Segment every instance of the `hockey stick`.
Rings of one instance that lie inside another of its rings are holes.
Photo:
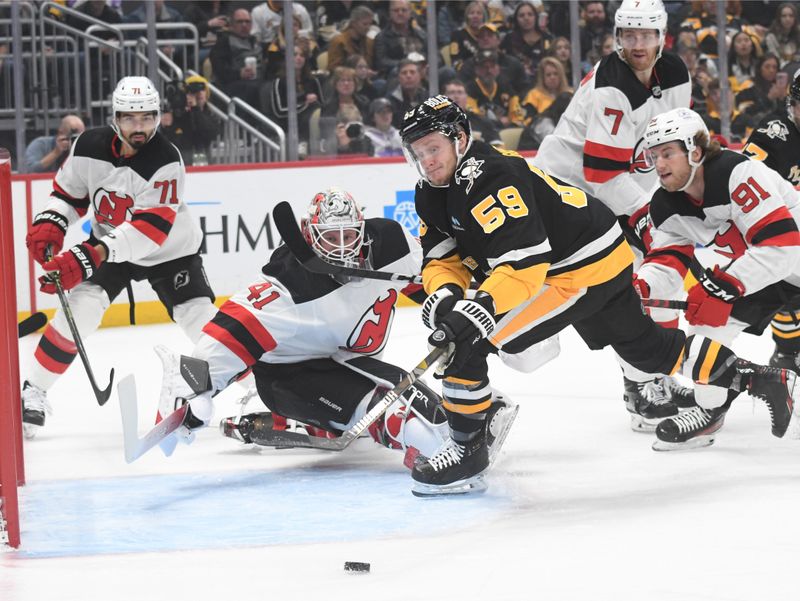
[[[396,385],[393,389],[389,391],[354,425],[339,437],[334,439],[311,436],[302,433],[270,430],[265,432],[253,432],[250,436],[254,443],[264,446],[312,448],[333,451],[343,451],[371,425],[381,417],[388,407],[398,400],[402,394],[445,354],[447,347],[436,347]]]
[[[118,393],[121,415],[126,463],[131,463],[165,439],[182,425],[186,417],[189,407],[187,402],[159,422],[141,438],[138,437],[138,405],[136,387],[134,375],[130,374],[122,379],[118,384]]]
[[[394,281],[405,281],[417,284],[422,284],[422,276],[401,274],[339,265],[327,262],[316,254],[306,241],[301,232],[290,204],[285,201],[281,201],[273,208],[273,220],[278,231],[287,247],[304,268],[315,273]]]
[[[686,310],[689,304],[685,301],[644,298],[641,301],[643,306],[647,307],[671,309]]]
[[[18,323],[18,337],[21,338],[30,334],[38,330],[47,323],[47,316],[42,312],[35,312]]]
[[[47,275],[54,282],[60,303],[63,310],[79,355],[83,364],[96,398],[99,405],[102,406],[107,402],[110,396],[114,375],[114,368],[111,369],[110,373],[108,386],[104,389],[100,389],[96,382],[86,351],[79,333],[58,273],[52,272]],[[46,255],[48,261],[52,260],[52,250],[48,247]]]

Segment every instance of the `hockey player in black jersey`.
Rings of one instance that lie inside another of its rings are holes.
[[[514,153],[503,153],[472,139],[466,114],[445,96],[434,96],[406,114],[401,132],[408,160],[421,174],[414,201],[422,223],[423,285],[429,295],[423,306],[422,321],[433,330],[428,344],[449,349],[449,360],[441,375],[444,404],[452,436],[438,453],[412,470],[418,494],[440,494],[485,489],[482,475],[489,465],[483,422],[492,397],[487,364],[488,353],[524,354],[532,345],[572,325],[592,350],[609,345],[624,359],[645,372],[667,374],[680,371],[693,379],[727,389],[748,389],[764,398],[773,412],[773,433],[782,437],[792,417],[794,374],[738,360],[730,349],[700,336],[686,337],[682,330],[661,328],[643,310],[632,284],[633,254],[613,213],[596,199],[532,166]],[[464,297],[472,279],[480,284],[473,300]]]
[[[796,188],[800,190],[800,69],[794,75],[786,100],[786,109],[785,113],[771,115],[762,120],[752,132],[743,149],[743,153],[775,170]],[[771,325],[775,349],[769,365],[791,369],[800,374],[800,304],[786,305],[774,316]]]
[[[399,293],[420,294],[419,286],[403,282],[372,279],[342,279],[305,270],[285,246],[279,246],[262,269],[262,275],[226,302],[204,329],[191,355],[209,368],[209,380],[203,392],[192,395],[178,368],[180,357],[163,349],[159,352],[164,363],[164,380],[158,417],[165,417],[188,397],[193,418],[186,423],[195,429],[210,424],[213,407],[212,397],[251,368],[259,397],[269,410],[224,419],[221,424],[222,433],[247,443],[258,442],[259,430],[298,428],[313,436],[336,437],[349,428],[406,375],[403,369],[379,360],[389,337]],[[316,194],[301,222],[306,240],[319,256],[333,263],[407,273],[420,272],[421,246],[398,222],[380,218],[365,219],[354,198],[344,190],[333,188]],[[440,397],[419,379],[368,431],[379,444],[405,451],[405,463],[410,469],[418,455],[431,456],[447,435]],[[492,453],[499,451],[507,417],[515,415],[515,406],[506,396],[494,395],[489,435],[497,440]],[[175,437],[191,440],[193,432],[184,425]]]
[[[648,126],[645,139],[647,161],[656,168],[661,186],[650,200],[650,214],[654,225],[652,248],[637,273],[634,284],[642,297],[669,298],[682,289],[687,270],[694,257],[696,245],[716,245],[722,265],[708,266],[688,293],[685,316],[690,326],[689,334],[704,335],[729,346],[740,331],[759,335],[782,304],[800,302],[800,204],[796,190],[774,170],[739,153],[720,149],[718,142],[709,140],[709,132],[699,115],[689,109],[675,109],[653,119]],[[710,445],[724,421],[725,412],[743,387],[727,389],[709,381],[695,385],[698,407],[659,422],[655,450],[668,450]],[[786,381],[790,390],[796,376],[789,370],[772,367],[763,372]],[[773,434],[781,435],[773,421]]]
[[[69,303],[77,328],[83,339],[95,331],[112,300],[133,280],[148,280],[172,318],[193,341],[215,311],[213,293],[206,278],[199,250],[203,231],[190,214],[183,195],[185,168],[179,151],[158,130],[161,114],[159,93],[147,77],[123,77],[112,94],[113,119],[110,125],[87,130],[78,137],[53,181],[53,189],[43,211],[35,217],[25,241],[31,254],[46,272],[59,272],[63,289],[70,290]],[[44,332],[34,355],[35,360],[25,378],[22,394],[25,437],[32,437],[45,420],[45,411],[50,409],[46,392],[75,359],[77,349],[63,312],[59,310]],[[92,232],[86,241],[61,253],[67,228],[89,213]],[[42,292],[55,293],[55,284],[46,277],[42,279]],[[48,248],[56,256],[47,260]]]

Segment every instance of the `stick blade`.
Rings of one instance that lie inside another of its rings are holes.
[[[40,329],[46,325],[47,321],[47,317],[45,313],[41,312],[36,312],[19,322],[18,327],[18,337],[21,338],[30,334]]]
[[[93,380],[92,381],[94,392],[99,406],[103,406],[109,399],[111,394],[115,371],[113,367],[110,372],[109,379],[109,383],[107,387],[103,390],[102,390],[95,386]],[[135,395],[135,388],[134,393]]]

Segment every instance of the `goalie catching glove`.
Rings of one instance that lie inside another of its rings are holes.
[[[493,331],[496,325],[494,314],[495,307],[492,297],[484,292],[478,292],[474,300],[460,300],[455,303],[453,310],[437,321],[437,328],[428,338],[429,347],[450,347],[449,354],[441,372],[437,372],[433,377],[442,378],[457,374],[466,364],[476,344],[488,337]]]
[[[91,277],[102,262],[99,252],[90,244],[85,242],[79,245],[74,246],[43,264],[42,268],[49,273],[39,278],[41,291],[53,295],[57,290],[52,272],[58,272],[63,290],[70,290],[83,281]]]
[[[707,268],[698,281],[689,291],[687,299],[687,308],[684,315],[690,325],[704,325],[714,327],[719,327],[726,324],[733,308],[733,303],[745,294],[745,288],[741,281],[715,266],[713,270]]]
[[[453,310],[457,302],[464,298],[464,291],[458,286],[454,284],[445,284],[427,297],[424,302],[422,308],[422,320],[424,325],[431,330],[435,329],[442,318]]]

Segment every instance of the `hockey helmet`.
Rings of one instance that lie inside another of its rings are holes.
[[[458,165],[472,142],[471,127],[466,113],[453,101],[445,95],[438,95],[429,98],[417,106],[406,112],[400,131],[405,156],[410,165],[415,166],[422,177],[428,181],[420,164],[411,147],[412,143],[434,132],[439,132],[452,141],[455,147]],[[464,131],[467,137],[467,145],[463,153],[458,152],[458,136],[460,131]]]
[[[667,14],[661,0],[624,0],[615,13],[614,22],[614,30],[615,48],[620,58],[624,60],[623,47],[620,41],[620,29],[657,29],[659,36],[658,49],[656,60],[661,56],[666,38]]]
[[[314,195],[306,215],[301,219],[301,228],[305,239],[320,257],[339,264],[357,266],[365,237],[364,215],[351,194],[339,188],[331,188]]]
[[[136,76],[129,76],[121,78],[112,94],[112,127],[119,136],[120,134],[119,125],[117,121],[117,114],[125,112],[142,112],[155,113],[155,127],[150,137],[154,135],[160,123],[161,110],[159,93],[152,81],[146,77]]]
[[[704,133],[707,141],[709,137],[709,132],[702,118],[693,110],[681,107],[663,113],[653,118],[648,125],[644,134],[645,160],[647,165],[651,167],[655,166],[655,158],[650,151],[654,147],[671,142],[681,142],[686,149],[688,161],[692,169],[686,184],[679,191],[685,190],[692,182],[697,169],[703,162],[703,156],[696,162],[691,156],[697,146],[695,138],[698,133]]]
[[[793,122],[800,129],[800,124],[795,121],[793,106],[793,104],[800,104],[800,68],[794,73],[792,82],[789,87],[789,92],[786,98],[786,107],[789,120]]]

